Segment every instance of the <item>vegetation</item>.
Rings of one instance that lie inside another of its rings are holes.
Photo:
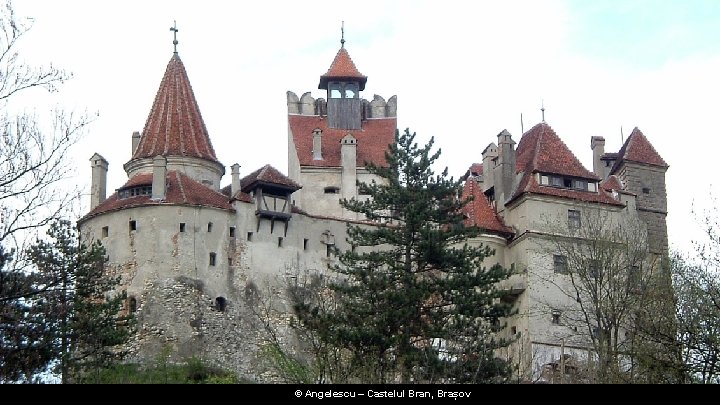
[[[159,360],[154,364],[146,366],[135,364],[117,364],[96,370],[91,379],[83,379],[76,381],[80,383],[101,384],[228,384],[249,383],[249,381],[240,380],[235,374],[224,370],[209,366],[197,358],[192,358],[181,364],[169,364],[165,361]]]
[[[16,16],[11,1],[4,1],[0,6],[0,120],[0,381],[34,381],[36,373],[47,367],[57,356],[54,346],[56,336],[46,323],[49,315],[45,311],[46,293],[59,287],[62,280],[46,278],[28,260],[29,247],[38,232],[63,216],[73,202],[77,200],[79,193],[62,182],[73,172],[68,152],[76,143],[89,122],[89,118],[58,110],[54,111],[46,126],[34,113],[14,113],[24,110],[24,106],[14,103],[21,94],[30,95],[42,89],[52,93],[72,75],[54,67],[40,67],[27,65],[21,59],[18,47],[22,37],[32,28],[32,19]]]
[[[407,130],[398,134],[386,155],[388,166],[368,165],[369,172],[380,177],[383,181],[359,185],[361,195],[369,195],[370,199],[341,201],[344,208],[361,214],[375,226],[348,225],[348,242],[354,248],[345,252],[336,251],[339,262],[331,267],[337,276],[326,279],[325,294],[333,296],[333,307],[319,305],[317,300],[298,304],[296,310],[302,326],[314,332],[318,342],[340,353],[345,362],[349,381],[376,383],[401,382],[500,382],[509,377],[510,365],[496,357],[495,350],[509,343],[497,334],[505,325],[500,321],[511,314],[511,307],[499,300],[503,292],[496,289],[497,283],[509,277],[510,272],[499,265],[485,267],[482,261],[494,253],[488,247],[471,245],[468,241],[480,233],[480,229],[465,225],[462,209],[469,202],[461,200],[461,182],[448,177],[446,169],[437,177],[431,168],[441,151],[432,152],[433,140],[421,148],[414,142],[415,134]]]

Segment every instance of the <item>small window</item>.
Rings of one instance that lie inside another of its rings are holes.
[[[278,237],[278,247],[282,247],[283,245],[283,237]]]
[[[186,226],[186,224],[184,223],[180,223],[179,226],[179,232],[185,232]]]
[[[304,250],[308,250],[309,243],[309,239],[305,238],[303,241],[303,248]]]
[[[235,232],[236,228],[231,226],[229,229],[229,237],[234,238],[235,236]]]
[[[554,262],[554,272],[558,274],[568,274],[567,258],[563,255],[555,255],[553,256]]]
[[[213,224],[212,222],[208,222],[207,229],[208,232],[212,232]]]
[[[129,230],[132,231],[136,231],[137,229],[137,224],[135,220],[130,220],[129,223]]]
[[[247,240],[248,242],[252,241],[253,236],[253,232],[247,232]]]
[[[517,328],[516,326],[512,326],[511,329],[511,333],[512,335],[516,335],[517,333]]]
[[[551,314],[551,320],[553,325],[560,325],[561,323],[561,311],[557,310],[553,310]]]
[[[324,188],[324,193],[327,194],[338,194],[341,188],[333,186],[329,186]]]
[[[331,257],[332,251],[332,245],[328,244],[326,246],[326,257]]]
[[[216,253],[212,252],[209,255],[209,265],[211,266],[215,266],[216,264]]]
[[[591,192],[597,192],[597,183],[593,182],[589,182],[588,184],[588,188],[587,190]]]
[[[611,161],[607,160],[605,162],[605,167],[610,167],[611,163]]]
[[[232,257],[228,257],[228,265],[229,267],[233,266],[233,259]]]
[[[650,194],[651,190],[651,189],[647,187],[643,187],[642,190],[643,194]]]
[[[541,184],[544,185],[548,185],[550,184],[550,180],[549,176],[542,175],[541,178]]]
[[[572,179],[566,178],[562,178],[562,183],[563,187],[567,188],[571,188],[573,183]]]
[[[109,228],[108,226],[104,226],[103,228],[102,226],[102,237],[104,238],[108,237],[109,233]]]
[[[135,313],[137,310],[137,301],[135,297],[132,296],[128,298],[128,309],[130,313]]]
[[[216,298],[214,302],[214,307],[217,311],[224,312],[227,306],[227,301],[224,297],[220,296]]]
[[[581,226],[581,215],[580,211],[574,210],[568,210],[568,227],[571,229],[579,229]]]

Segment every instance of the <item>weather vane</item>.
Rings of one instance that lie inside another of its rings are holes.
[[[342,21],[341,28],[341,48],[344,48],[344,42],[345,44],[344,35],[344,21]]]
[[[177,36],[177,32],[179,31],[176,27],[176,22],[174,19],[174,25],[170,29],[173,33],[174,41],[173,39],[174,50],[174,54],[177,54],[177,47],[178,43]]]
[[[544,100],[541,101],[541,106],[542,122],[545,123],[545,115]]]

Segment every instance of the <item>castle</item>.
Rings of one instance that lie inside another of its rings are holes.
[[[339,203],[340,198],[368,198],[358,194],[357,183],[375,179],[365,168],[367,162],[384,165],[384,153],[395,138],[397,97],[386,100],[376,95],[371,102],[360,97],[367,80],[357,69],[343,43],[326,73],[320,76],[319,88],[327,92],[327,99],[287,92],[288,120],[288,175],[268,165],[242,177],[237,163],[230,166],[230,185],[222,186],[225,167],[217,158],[182,61],[176,51],[171,57],[142,132],[132,133],[131,159],[123,166],[129,180],[106,198],[108,162],[98,153],[92,156],[91,210],[78,223],[83,240],[100,240],[107,250],[109,271],[122,275],[122,287],[128,294],[127,310],[136,313],[139,328],[131,346],[131,360],[152,359],[168,345],[176,359],[196,356],[261,381],[264,377],[253,374],[261,337],[254,319],[257,291],[281,291],[284,282],[301,270],[322,271],[333,261],[332,248],[349,249],[345,237],[347,223],[363,221],[355,213],[344,210]],[[604,153],[604,138],[592,137],[593,171],[588,171],[544,120],[524,133],[517,144],[509,132],[502,131],[464,175],[464,195],[475,197],[466,210],[467,221],[484,229],[483,235],[469,243],[489,245],[496,254],[486,260],[519,270],[509,281],[509,296],[519,313],[508,321],[507,333],[519,337],[511,350],[523,373],[534,376],[564,353],[587,352],[582,342],[560,341],[560,313],[534,310],[542,306],[560,307],[574,304],[553,290],[547,279],[566,276],[557,271],[558,256],[546,242],[543,215],[552,214],[566,219],[569,226],[581,226],[581,207],[589,204],[620,218],[635,218],[644,222],[652,250],[659,255],[667,251],[665,172],[668,166],[639,129],[633,131],[618,153]]]

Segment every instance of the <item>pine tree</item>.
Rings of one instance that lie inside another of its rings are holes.
[[[80,243],[77,233],[69,221],[59,220],[52,224],[48,231],[49,241],[39,240],[30,248],[28,253],[31,261],[41,275],[44,282],[55,286],[43,292],[42,299],[34,305],[44,311],[45,322],[53,337],[54,353],[63,382],[78,381],[92,377],[92,373],[110,365],[124,354],[117,348],[128,340],[132,331],[132,318],[122,310],[126,297],[125,292],[115,292],[121,278],[110,274],[105,267],[106,255],[104,247],[97,241],[88,246]]]
[[[339,305],[335,311],[325,312],[310,304],[296,305],[298,317],[304,326],[315,331],[322,340],[346,351],[357,381],[377,383],[395,382],[499,382],[509,377],[509,365],[496,357],[496,350],[509,343],[496,335],[502,327],[501,319],[511,314],[511,307],[501,302],[497,283],[509,277],[509,271],[499,265],[483,266],[483,260],[494,253],[486,246],[470,245],[467,240],[480,235],[480,228],[465,225],[463,208],[469,201],[460,200],[461,182],[448,177],[447,168],[437,177],[431,168],[442,152],[432,153],[434,139],[421,149],[414,141],[416,135],[407,130],[402,134],[396,132],[396,141],[386,153],[387,166],[368,164],[368,171],[385,181],[359,185],[361,194],[370,195],[369,199],[340,201],[344,208],[364,215],[373,225],[348,225],[348,241],[353,249],[338,253],[338,263],[330,267],[339,275],[327,283]]]
[[[33,382],[37,374],[45,369],[54,358],[52,346],[52,336],[48,329],[43,312],[37,304],[40,299],[39,295],[42,291],[38,289],[37,280],[37,274],[14,269],[9,264],[13,258],[12,254],[5,251],[0,244],[0,382]]]

